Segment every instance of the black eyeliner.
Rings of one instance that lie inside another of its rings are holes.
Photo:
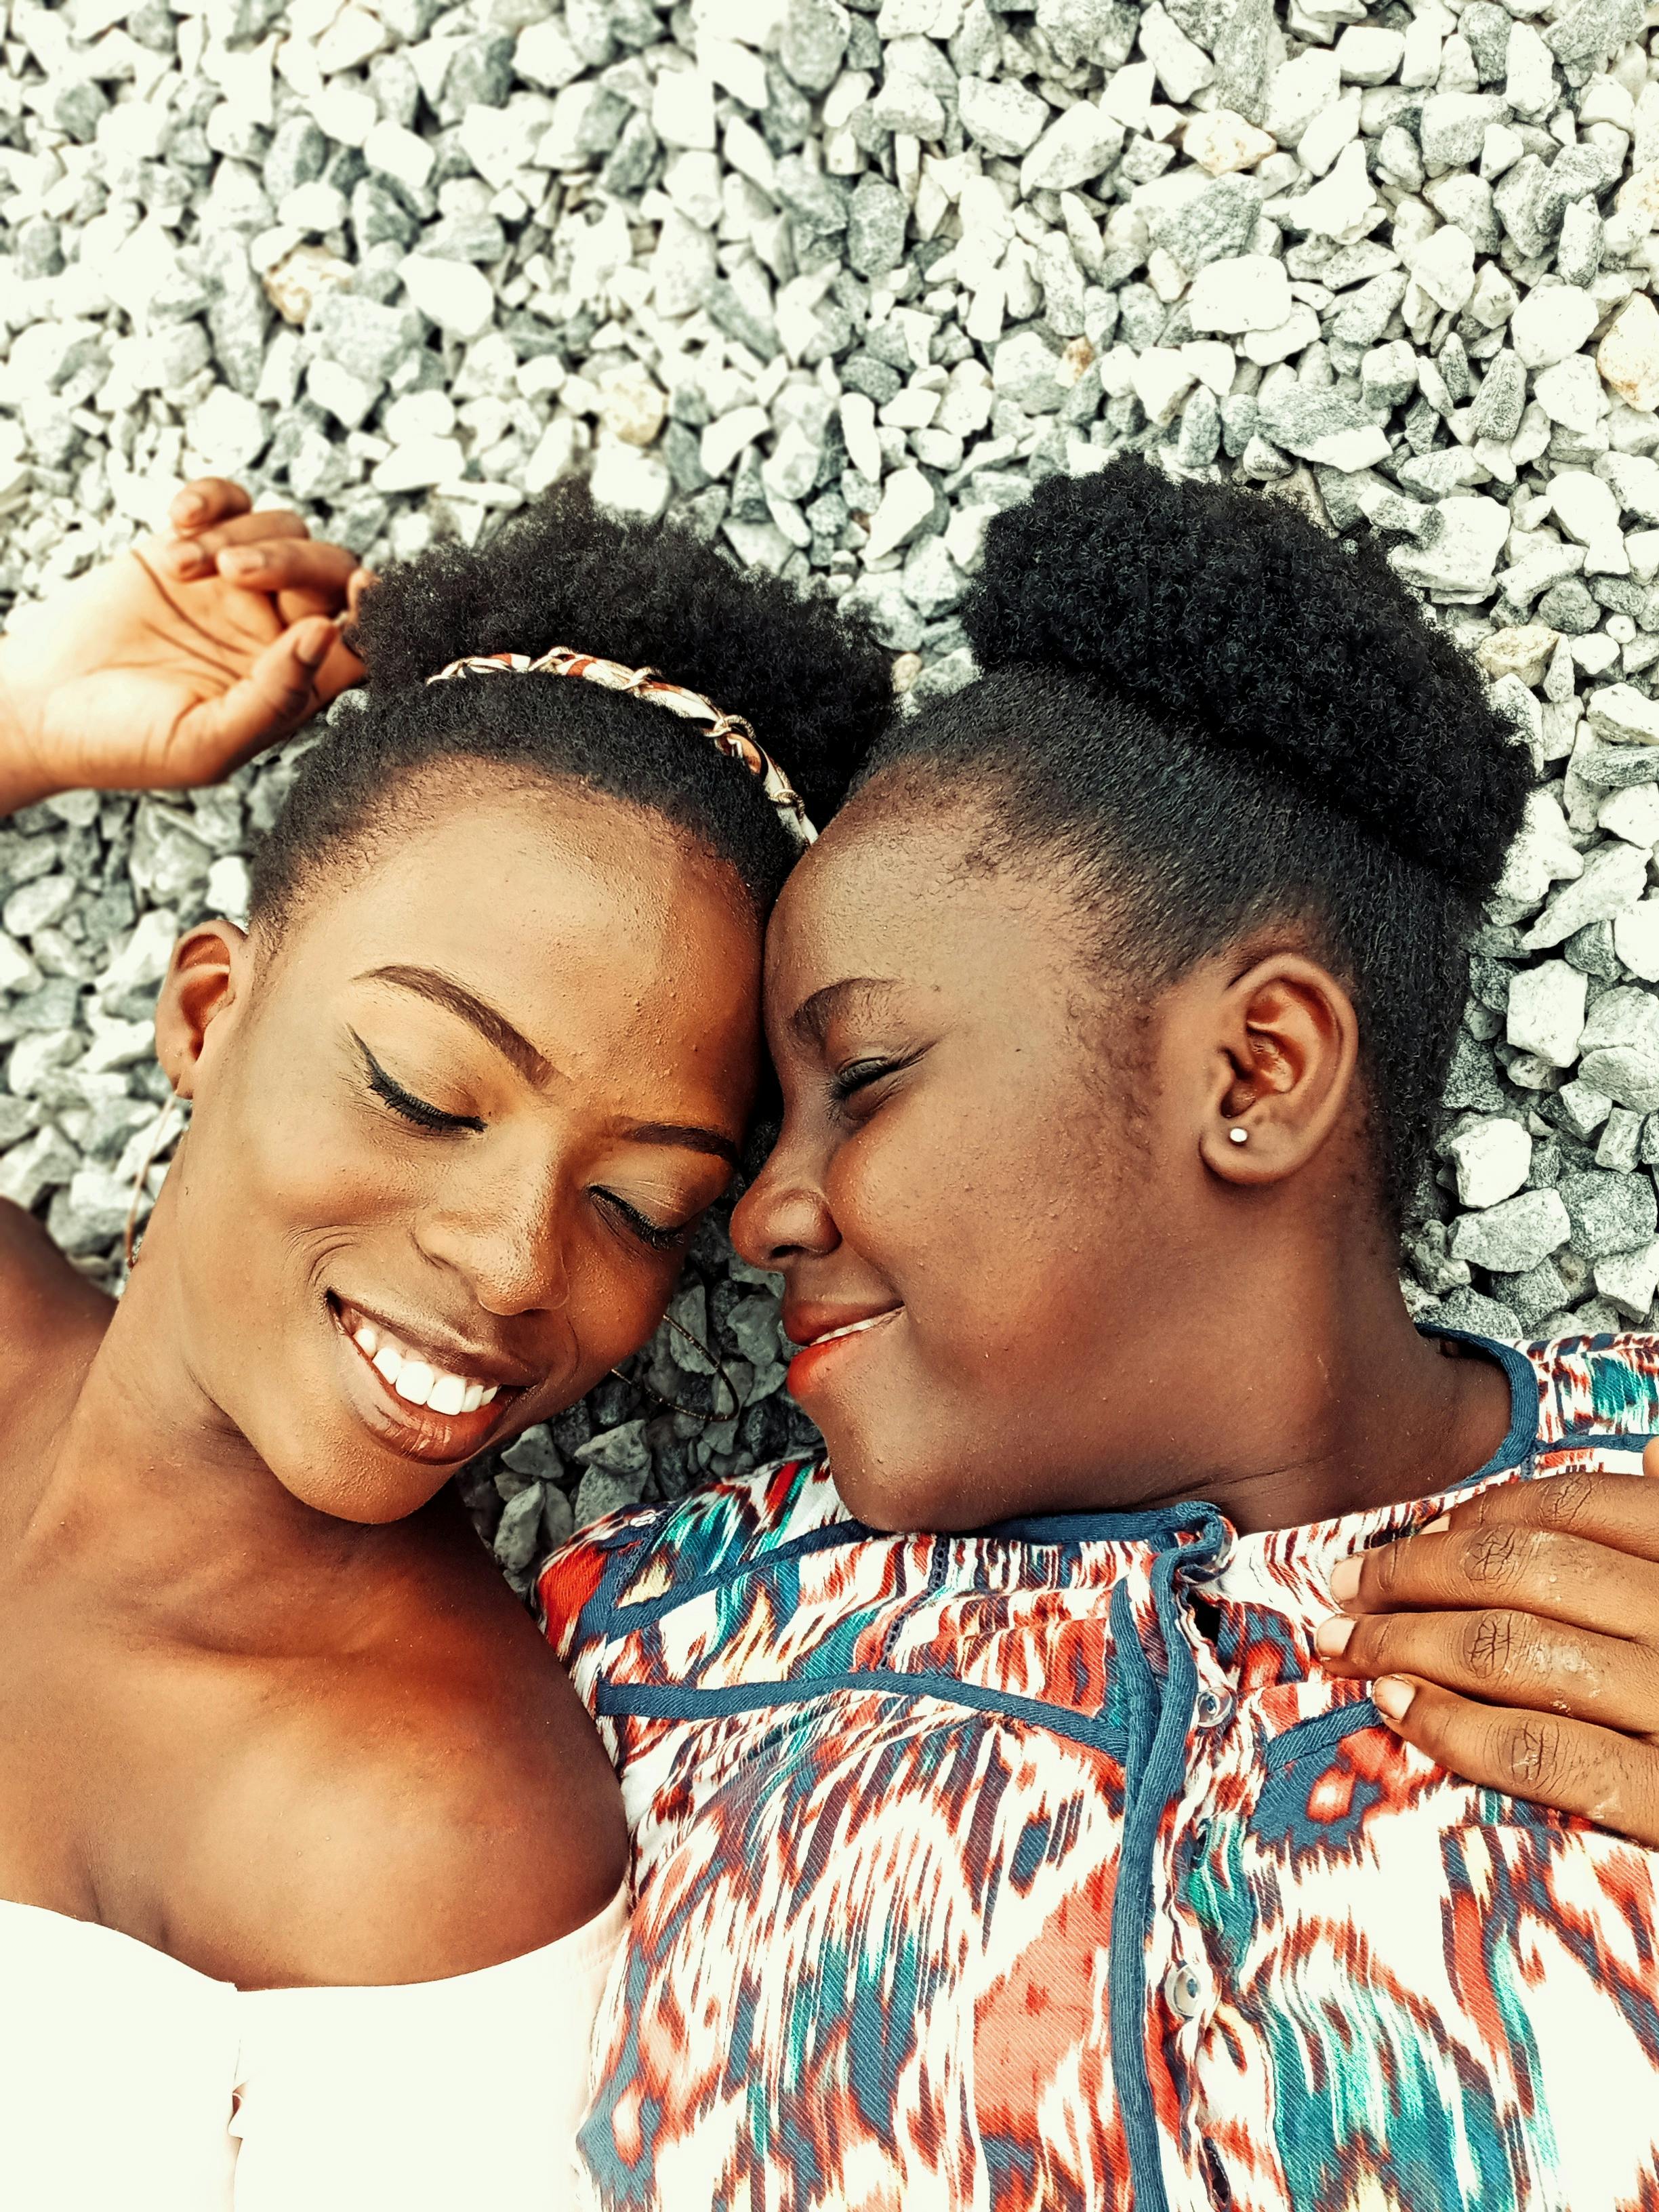
[[[416,1126],[436,1132],[463,1130],[480,1133],[487,1125],[480,1117],[449,1115],[404,1089],[381,1066],[364,1041],[354,1030],[349,1031],[363,1058],[369,1087],[390,1109]]]
[[[672,1248],[685,1234],[684,1228],[667,1228],[652,1222],[614,1193],[606,1191],[599,1194],[624,1220],[631,1231],[653,1250],[666,1250]]]

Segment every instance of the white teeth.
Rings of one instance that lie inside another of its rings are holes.
[[[398,1395],[414,1404],[423,1406],[428,1404],[433,1386],[437,1378],[434,1371],[428,1363],[418,1359],[405,1359],[392,1385]]]
[[[823,1343],[866,1331],[891,1318],[901,1309],[895,1308],[826,1334],[814,1342]]]
[[[427,1407],[447,1417],[471,1412],[495,1400],[499,1389],[451,1371],[437,1370],[430,1363],[401,1349],[371,1323],[364,1321],[353,1328],[353,1340],[392,1389],[409,1403]]]
[[[430,1389],[427,1401],[430,1408],[446,1415],[454,1415],[463,1411],[468,1386],[459,1376],[447,1372],[439,1375]]]

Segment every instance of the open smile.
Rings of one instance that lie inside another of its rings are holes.
[[[507,1420],[514,1402],[532,1383],[507,1382],[499,1373],[485,1374],[482,1358],[475,1364],[406,1328],[394,1330],[389,1323],[333,1295],[329,1300],[331,1316],[350,1351],[355,1369],[368,1386],[368,1399],[380,1417],[372,1425],[397,1430],[396,1447],[415,1457],[443,1461],[471,1457]]]

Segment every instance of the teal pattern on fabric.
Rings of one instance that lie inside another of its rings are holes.
[[[1581,1470],[1634,1472],[1659,1407],[1659,1340],[1637,1334],[1489,1350],[1510,1376],[1514,1419],[1498,1460],[1438,1498],[1248,1538],[1210,1507],[1029,1521],[966,1536],[882,1535],[851,1522],[824,1468],[792,1464],[599,1525],[550,1563],[538,1585],[546,1622],[619,1767],[633,1840],[636,1904],[627,1951],[600,2017],[581,2148],[590,2212],[1659,2212],[1659,1856],[1599,1829],[1459,1782],[1387,1729],[1359,1686],[1333,1681],[1313,1651],[1336,1561],[1489,1486]]]

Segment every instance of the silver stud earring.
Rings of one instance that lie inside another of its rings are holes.
[[[1234,1126],[1229,1131],[1230,1140],[1234,1144],[1242,1146],[1249,1142],[1249,1131],[1243,1127]]]

